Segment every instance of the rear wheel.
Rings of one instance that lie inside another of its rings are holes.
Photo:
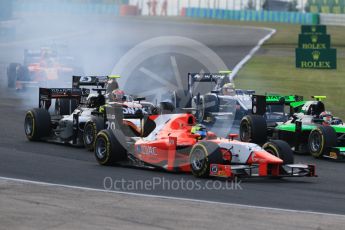
[[[266,121],[263,116],[257,115],[248,115],[242,118],[240,125],[240,137],[241,141],[246,142],[250,142],[258,144],[264,144],[267,139],[267,125]]]
[[[294,157],[293,152],[290,147],[289,144],[284,141],[280,140],[271,140],[263,145],[263,149],[270,153],[271,154],[283,160],[283,164],[293,164],[294,162]]]
[[[87,149],[87,150],[92,151],[94,150],[94,147],[97,134],[100,130],[104,129],[104,119],[99,118],[95,118],[90,121],[87,122],[84,127],[83,138],[84,144]]]
[[[184,108],[192,106],[191,105],[191,97],[190,93],[186,90],[182,89],[178,89],[180,90],[175,91],[173,96],[175,97],[176,109],[180,109]]]
[[[30,77],[29,70],[27,66],[24,66],[20,65],[17,69],[16,75],[17,73],[16,80],[21,81],[30,81]]]
[[[196,177],[204,178],[209,176],[210,172],[210,165],[213,164],[218,164],[223,163],[223,161],[221,153],[218,145],[214,143],[210,142],[200,142],[193,147],[190,153],[190,158],[189,156],[191,170],[192,174]]]
[[[37,141],[44,137],[46,137],[50,135],[51,129],[51,118],[49,112],[44,109],[32,109],[34,110],[30,110],[26,113],[24,125],[25,133],[29,141]]]
[[[327,155],[330,148],[336,146],[337,142],[337,135],[334,129],[330,126],[320,126],[311,131],[311,132],[309,136],[308,143],[309,150],[311,155],[316,158],[322,157],[323,155]]]
[[[202,97],[193,98],[192,103],[192,108],[195,108],[196,110],[193,114],[196,118],[198,122],[203,122],[205,114],[205,107],[204,98]],[[193,100],[195,99],[196,101]]]
[[[17,75],[17,68],[21,65],[17,63],[11,63],[7,68],[7,76],[8,88],[15,88],[15,84]]]
[[[122,134],[116,130],[102,130],[97,134],[95,142],[95,156],[99,164],[107,166],[112,165],[113,165],[117,162],[121,161],[126,160],[127,156],[127,151],[125,147],[124,148],[125,142],[125,140]]]

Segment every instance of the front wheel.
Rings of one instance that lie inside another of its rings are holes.
[[[94,150],[96,159],[100,165],[108,166],[113,165],[117,162],[121,161],[126,160],[127,156],[127,151],[125,147],[126,142],[125,141],[122,134],[116,130],[102,130],[97,134],[95,142],[95,148]]]
[[[283,160],[283,164],[293,164],[294,162],[294,157],[293,152],[291,149],[291,148],[287,142],[280,140],[271,140],[263,145],[263,149],[273,155]]]
[[[323,155],[327,155],[331,147],[335,147],[337,143],[337,135],[334,129],[330,126],[320,126],[311,131],[311,132],[309,136],[308,143],[309,150],[311,155],[316,158],[319,158],[323,156]]]

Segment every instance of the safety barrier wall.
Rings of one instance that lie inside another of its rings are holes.
[[[266,22],[290,23],[293,24],[313,24],[311,25],[319,24],[319,14],[311,13],[288,12],[272,11],[261,11],[239,10],[232,10],[216,9],[194,8],[183,8],[181,11],[181,16],[196,18],[214,19],[225,20],[249,21]]]
[[[320,14],[320,24],[327,25],[332,25],[345,26],[345,14]]]
[[[57,1],[15,1],[13,7],[14,13],[28,13],[33,12],[56,13],[61,13],[84,14],[91,14],[89,13],[98,14],[106,14],[119,15],[120,10],[120,6],[116,4],[96,3],[84,3]]]

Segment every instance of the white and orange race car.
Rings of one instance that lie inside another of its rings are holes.
[[[272,141],[267,143],[262,147],[258,145],[234,140],[237,135],[232,134],[227,138],[217,137],[213,132],[208,132],[204,126],[196,123],[196,118],[190,113],[178,114],[166,114],[146,116],[142,116],[140,126],[134,130],[131,121],[123,122],[122,106],[106,106],[106,112],[107,120],[110,124],[107,129],[101,131],[97,134],[95,142],[95,157],[100,165],[111,165],[118,164],[140,166],[138,167],[158,168],[174,172],[190,172],[197,177],[206,177],[210,176],[230,178],[235,177],[310,177],[315,176],[315,165],[294,164],[293,154],[287,143],[283,141]],[[133,131],[131,135],[128,129]]]

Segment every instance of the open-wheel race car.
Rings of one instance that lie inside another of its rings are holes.
[[[138,127],[130,120],[124,119],[121,107],[113,106],[106,106],[106,113],[107,119],[110,124],[110,129],[101,130],[97,135],[95,143],[95,157],[100,165],[132,165],[140,167],[157,168],[172,172],[190,172],[197,177],[206,177],[210,176],[230,178],[235,176],[250,177],[290,177],[315,176],[315,169],[314,165],[294,164],[293,159],[293,154],[288,144],[283,141],[275,141],[267,142],[262,148],[258,145],[234,140],[235,134],[230,135],[228,139],[218,137],[213,133],[207,131],[203,125],[197,123],[195,117],[191,113],[154,115],[148,116],[137,114],[140,121]]]
[[[234,120],[239,120],[251,110],[251,95],[256,92],[252,90],[247,90],[235,89],[234,84],[228,82],[227,84],[228,73],[221,72],[223,73],[188,73],[188,95],[191,99],[187,106],[195,109],[194,114],[199,122],[213,123],[217,119],[228,119],[231,115]],[[210,92],[203,93],[197,92],[200,88],[202,89],[205,83],[210,83],[215,85]]]
[[[225,121],[234,121],[234,124],[239,124],[242,118],[247,115],[251,114],[252,108],[252,95],[256,92],[253,90],[249,90],[235,89],[234,83],[225,83],[228,75],[225,71],[221,73],[209,73],[199,74],[201,73],[188,74],[188,97],[190,97],[186,106],[193,108],[193,113],[199,122],[208,123],[214,123],[217,119],[221,119]],[[293,102],[300,101],[300,97],[293,95],[281,95],[272,93],[268,93],[265,95],[267,100],[266,107],[265,118],[267,122],[283,122],[288,120],[287,113],[284,112],[285,106]],[[211,83],[215,84],[213,90],[204,94],[194,92],[201,88],[202,88],[204,83]],[[178,102],[178,94],[176,101]],[[177,108],[179,106],[177,102]]]
[[[70,76],[75,75],[82,74],[82,69],[77,63],[74,57],[61,53],[56,49],[52,47],[43,47],[39,50],[24,50],[24,60],[22,64],[18,63],[10,63],[7,69],[8,88],[15,88],[18,90],[22,90],[28,87],[50,87],[54,85],[61,85],[68,82],[66,81],[70,79]]]
[[[99,107],[105,104],[105,97],[100,93],[95,97],[89,97],[90,93],[90,89],[72,88],[39,88],[39,107],[30,110],[26,112],[24,127],[27,138],[31,141],[45,141],[68,144],[75,146],[85,146],[88,148],[92,148],[92,141],[88,139],[87,132],[83,132],[86,130],[93,129],[104,129],[103,114],[98,111]],[[62,115],[59,113],[50,113],[49,109],[54,99],[59,100],[63,107],[54,109],[57,110],[70,106],[77,106],[71,113]],[[83,98],[88,100],[82,102]]]
[[[332,115],[331,113],[325,110],[325,106],[322,100],[326,96],[312,96],[313,100],[301,100],[293,102],[288,105],[289,115],[289,119],[284,122],[277,122],[269,123],[263,118],[266,111],[266,101],[263,96],[258,95],[254,95],[253,99],[255,106],[253,110],[253,114],[244,117],[241,122],[240,129],[240,137],[242,141],[251,142],[261,144],[269,140],[284,140],[289,144],[294,152],[299,153],[308,153],[317,158],[322,157],[335,160],[345,160],[345,127],[341,119]]]
[[[30,141],[42,140],[52,142],[69,144],[75,146],[85,146],[88,150],[93,150],[95,137],[98,132],[108,126],[104,110],[105,105],[114,103],[120,105],[125,117],[130,118],[138,111],[148,114],[158,113],[159,110],[151,103],[143,101],[145,98],[133,98],[128,95],[124,95],[122,91],[113,87],[116,80],[117,76],[91,76],[87,77],[73,76],[73,88],[39,88],[39,107],[29,110],[26,114],[24,126],[25,126],[25,134]],[[118,101],[112,101],[113,96],[107,93],[109,87],[114,93],[120,92],[120,97]],[[55,100],[55,111],[51,114],[49,111],[53,100]],[[88,86],[93,88],[80,88]]]

